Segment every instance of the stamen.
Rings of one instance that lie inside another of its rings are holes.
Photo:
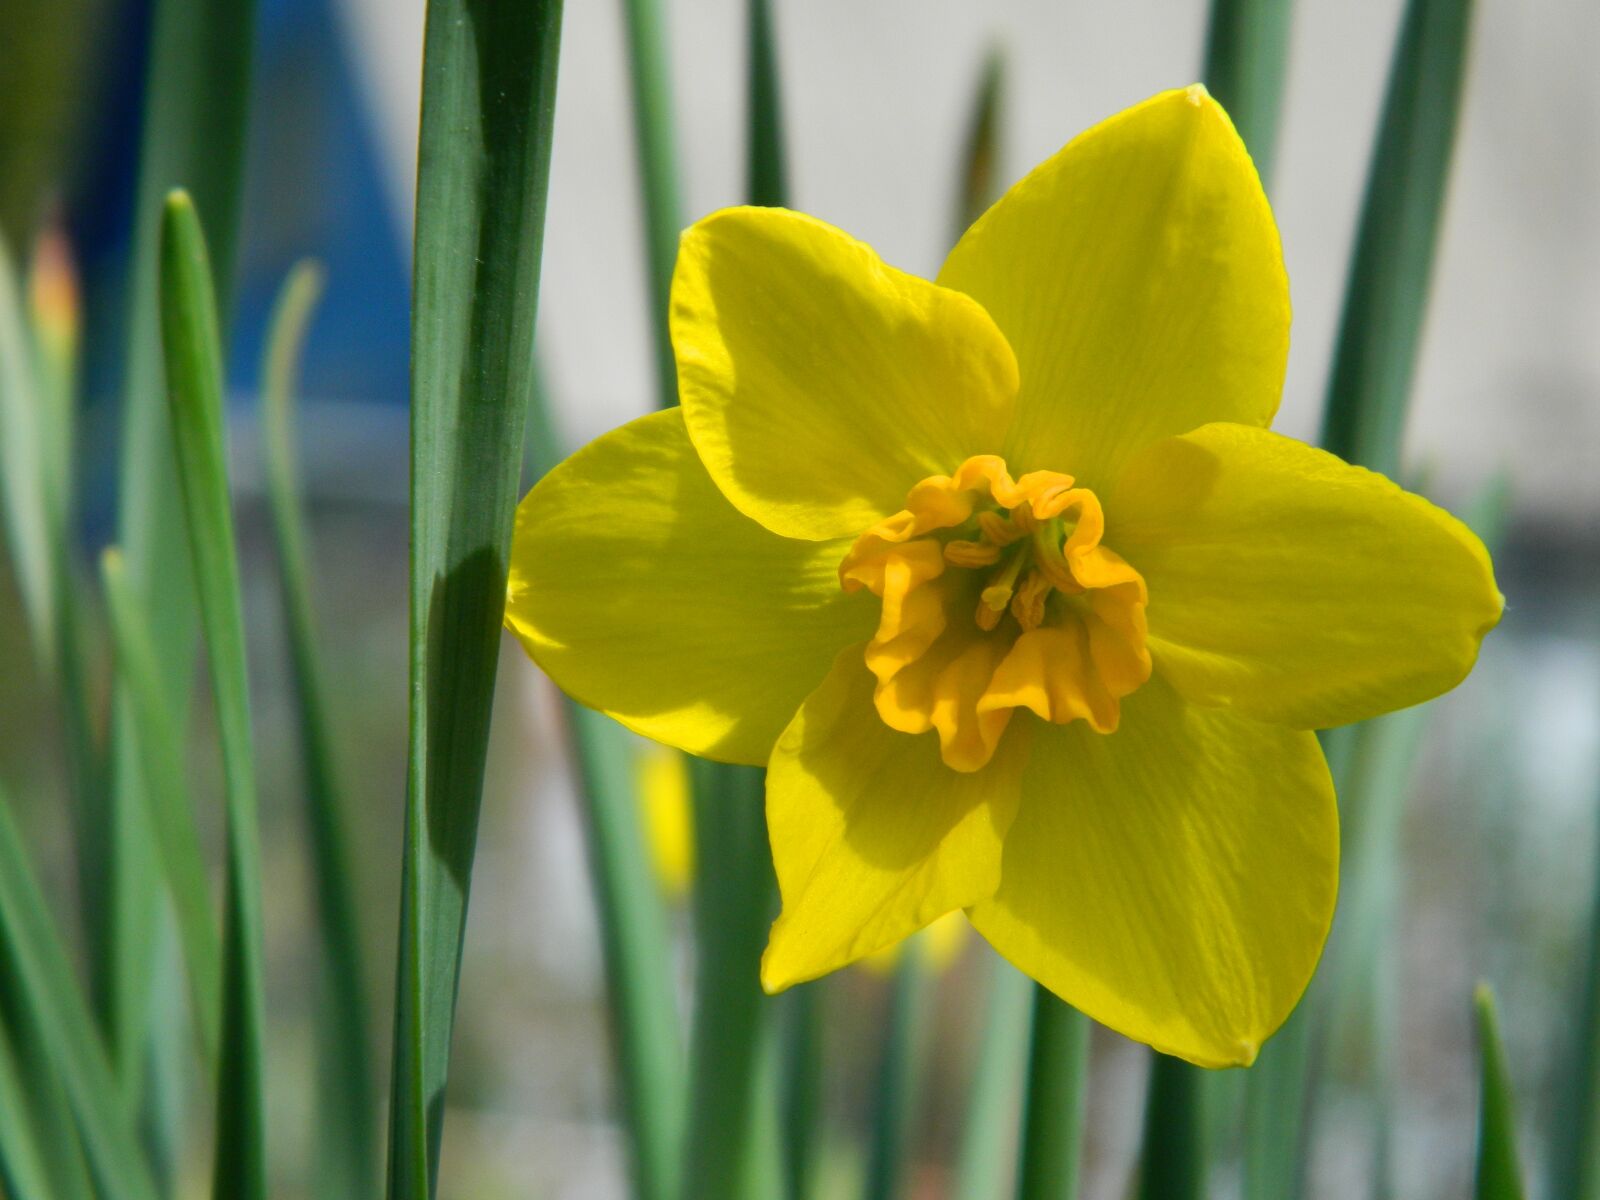
[[[1030,557],[1025,548],[1015,554],[982,592],[979,605],[975,615],[976,623],[984,630],[994,629],[1010,603],[1019,574]]]
[[[1024,632],[1038,628],[1044,618],[1047,597],[1052,590],[1052,584],[1038,569],[1029,572],[1011,602],[1011,610]]]
[[[987,542],[977,542],[956,540],[945,544],[943,551],[946,561],[953,565],[968,568],[974,568],[992,565],[1000,560],[1001,546]]]
[[[977,514],[977,520],[984,537],[999,548],[1009,545],[1023,537],[1025,533],[995,511],[984,511]]]
[[[1029,534],[1038,529],[1040,523],[1034,514],[1031,503],[1023,503],[1010,511],[1009,517],[1014,526],[1023,534]]]
[[[1060,518],[1053,518],[1040,526],[1032,536],[1035,562],[1038,570],[1042,573],[1053,587],[1067,594],[1080,594],[1084,589],[1075,579],[1062,553],[1062,546],[1065,534],[1064,524]]]

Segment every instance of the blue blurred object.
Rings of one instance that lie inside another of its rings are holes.
[[[267,0],[261,5],[259,43],[230,377],[235,392],[254,392],[272,300],[292,263],[309,254],[327,267],[328,287],[307,341],[302,378],[306,397],[404,405],[408,396],[409,285],[404,236],[384,185],[376,137],[353,71],[347,42],[329,0]]]
[[[336,399],[402,406],[407,402],[409,293],[405,235],[384,184],[371,118],[356,80],[346,39],[330,0],[262,0],[237,286],[228,371],[232,395],[254,395],[269,312],[277,288],[293,262],[310,254],[325,263],[330,284],[306,346],[303,379],[308,400]],[[66,217],[84,276],[87,323],[85,389],[91,411],[101,418],[120,406],[124,338],[120,316],[127,269],[152,1],[134,0],[119,6],[102,49],[104,58],[80,159],[65,199]],[[88,500],[95,511],[112,491],[96,483]],[[88,448],[94,462],[116,461],[100,447]],[[108,434],[119,423],[115,417],[92,424]]]

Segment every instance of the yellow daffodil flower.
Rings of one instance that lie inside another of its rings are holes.
[[[1209,1066],[1248,1064],[1304,992],[1329,928],[1337,884],[1338,830],[1333,788],[1314,731],[1418,703],[1458,684],[1503,608],[1484,547],[1458,520],[1382,477],[1267,430],[1281,397],[1290,309],[1278,233],[1254,168],[1227,116],[1200,86],[1159,95],[1091,129],[1020,181],[962,237],[933,283],[902,273],[829,224],[789,211],[738,207],[711,215],[683,234],[670,305],[683,406],[636,420],[586,446],[541,482],[519,507],[506,621],[534,658],[567,692],[644,734],[709,758],[768,766],[767,823],[783,903],[761,969],[774,991],[870,955],[957,909],[1013,964],[1095,1019],[1166,1052]]]

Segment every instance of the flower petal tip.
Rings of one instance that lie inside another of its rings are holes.
[[[1210,99],[1210,93],[1204,84],[1198,82],[1188,86],[1185,90],[1185,95],[1189,103],[1197,107],[1203,106],[1206,101]]]
[[[800,981],[791,974],[778,970],[772,943],[770,942],[762,957],[759,974],[762,991],[768,995],[777,995]]]

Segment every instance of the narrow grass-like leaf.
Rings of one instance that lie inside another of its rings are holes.
[[[1472,5],[1471,0],[1408,0],[1390,75],[1351,262],[1322,431],[1323,445],[1344,459],[1393,476],[1399,467],[1405,415],[1425,315],[1427,295],[1460,108]]]
[[[1252,158],[1264,184],[1271,184],[1286,71],[1292,0],[1212,0],[1205,46],[1203,76],[1208,89],[1229,113]]]
[[[1203,1136],[1206,1127],[1204,1110],[1205,1076],[1201,1069],[1169,1056],[1152,1051],[1139,1164],[1138,1200],[1203,1200],[1206,1195],[1207,1154]]]
[[[194,596],[174,464],[164,381],[159,309],[159,238],[166,195],[174,187],[186,187],[206,216],[222,325],[227,327],[251,85],[256,0],[155,0],[146,71],[125,331],[127,339],[117,529],[131,587],[149,618],[168,709],[181,729],[186,724],[195,658]],[[153,1006],[154,974],[171,960],[162,951],[161,870],[141,795],[144,753],[135,743],[127,690],[118,685],[113,694],[106,837],[89,852],[99,858],[96,875],[112,882],[88,907],[99,918],[91,934],[102,941],[96,987],[121,1083],[130,1098],[139,1096],[152,1042],[168,1035],[151,1031],[151,1023],[171,1023],[176,1014]],[[168,1128],[158,1139],[176,1143],[177,1132]]]
[[[29,304],[31,321],[25,320],[21,292],[8,249],[0,237],[0,505],[41,677],[60,703],[72,805],[74,841],[86,940],[93,977],[103,984],[107,977],[105,929],[93,907],[103,899],[104,819],[102,772],[89,701],[83,654],[83,617],[70,546],[72,502],[72,362],[75,351],[75,309],[63,251],[46,241],[35,262],[33,298],[51,302]],[[47,1051],[12,988],[0,987],[27,1101],[42,1132],[44,1180],[56,1196],[89,1198],[93,1192],[66,1097]]]
[[[682,1156],[685,1072],[677,1003],[673,990],[666,921],[640,826],[629,765],[632,752],[622,728],[603,715],[568,701],[565,708],[581,780],[608,986],[608,1008],[619,1067],[620,1089],[626,1123],[632,1137],[631,1163],[635,1195],[641,1200],[671,1200],[677,1194]]]
[[[101,571],[118,674],[128,692],[136,744],[143,755],[144,777],[140,793],[150,805],[148,816],[161,854],[167,889],[173,904],[188,971],[192,1006],[206,1063],[215,1068],[218,1051],[220,948],[214,920],[208,876],[184,769],[181,735],[165,703],[149,622],[128,582],[121,552],[110,547],[102,553]]]
[[[0,237],[0,512],[32,640],[45,673],[53,671],[55,601],[49,551],[49,522],[46,511],[45,400],[36,383],[32,350],[15,269],[4,239]]]
[[[432,1196],[436,1185],[450,1045],[485,763],[525,418],[532,388],[533,338],[547,189],[561,12],[561,1],[429,0],[425,34],[412,328],[409,753],[387,1186],[394,1199]]]
[[[882,1049],[872,1098],[866,1182],[863,1194],[867,1200],[894,1200],[904,1192],[907,1161],[921,1095],[920,1080],[931,999],[925,949],[920,938],[914,936],[901,943],[891,979],[888,1012],[883,1026]]]
[[[997,195],[1000,166],[1000,138],[1003,118],[1006,65],[1002,52],[997,47],[990,50],[984,61],[959,161],[953,231],[956,240],[989,207]]]
[[[52,1186],[40,1147],[41,1139],[36,1129],[37,1108],[28,1095],[12,1051],[10,1037],[0,1037],[0,1187],[11,1200],[59,1200],[67,1194]],[[77,1150],[75,1129],[66,1130],[73,1150]],[[92,1192],[85,1190],[77,1195],[90,1196]],[[48,1136],[59,1137],[59,1132]]]
[[[989,1200],[993,1197],[1011,1194],[1015,1171],[1036,984],[995,954],[987,957],[988,981],[975,1069],[966,1100],[966,1113],[952,1194],[956,1200]]]
[[[305,798],[322,954],[323,1001],[318,1016],[320,1091],[326,1100],[316,1117],[320,1193],[330,1196],[373,1196],[377,1190],[376,1103],[352,862],[346,847],[344,800],[335,753],[336,740],[326,705],[310,585],[311,572],[295,444],[295,395],[301,348],[322,284],[322,269],[312,262],[298,263],[286,279],[273,314],[263,370],[262,409],[264,467],[279,565],[279,582],[291,656],[305,774]]]
[[[0,965],[20,1008],[26,1011],[25,1027],[33,1032],[53,1063],[76,1118],[83,1149],[101,1195],[108,1200],[155,1200],[158,1194],[132,1124],[123,1107],[94,1017],[76,977],[60,929],[56,926],[15,825],[8,800],[0,794]]]
[[[84,658],[84,620],[71,550],[72,494],[72,404],[70,367],[63,372],[62,356],[72,356],[72,335],[58,328],[53,336],[26,321],[18,281],[8,249],[0,237],[0,518],[9,544],[39,671],[59,699],[73,804],[76,863],[91,976],[102,1013],[110,1003],[110,944],[100,908],[106,898],[104,868],[107,852],[103,770],[95,735]],[[72,314],[57,312],[45,316],[69,326]]]
[[[1497,1011],[1493,993],[1487,984],[1479,983],[1474,995],[1480,1059],[1480,1101],[1475,1193],[1476,1200],[1522,1200],[1524,1192],[1516,1149],[1515,1108],[1508,1070],[1499,1032]]]
[[[638,168],[643,195],[642,207],[652,343],[656,369],[658,404],[665,408],[677,402],[676,366],[667,324],[668,301],[682,223],[672,93],[660,0],[623,0],[627,39]]]
[[[1564,1096],[1571,1117],[1556,1128],[1550,1194],[1575,1200],[1597,1200],[1600,1196],[1600,876],[1593,882],[1588,917],[1587,938],[1582,957],[1583,971],[1579,981],[1570,1072]]]
[[[749,204],[782,208],[788,203],[787,163],[783,134],[782,98],[771,0],[747,0],[747,170],[746,191]]]
[[[1033,988],[1033,1009],[1016,1194],[1020,1200],[1073,1200],[1077,1196],[1082,1150],[1085,1087],[1089,1041],[1088,1018],[1037,984]]]
[[[796,986],[788,994],[786,1019],[784,1023],[781,1072],[781,1115],[783,1168],[788,1200],[808,1200],[814,1190],[818,1164],[823,1151],[822,1126],[824,1107],[824,1037],[828,991],[820,980]]]
[[[259,838],[242,603],[227,472],[224,432],[222,357],[210,267],[198,217],[186,192],[176,191],[167,200],[161,239],[161,316],[170,423],[188,533],[199,616],[204,636],[222,753],[227,871],[223,949],[223,997],[217,1097],[213,1193],[217,1200],[258,1200],[266,1195],[263,1035],[264,996]]]
[[[5,1103],[15,1111],[4,1118],[10,1127],[0,1130],[0,1178],[8,1187],[12,1155],[19,1173],[30,1175],[29,1158],[36,1160],[44,1193],[56,1200],[95,1200],[95,1189],[78,1134],[77,1120],[47,1045],[13,982],[0,978],[0,1014],[4,1028],[3,1041],[9,1044],[4,1069],[12,1078],[5,1086],[17,1093]]]
[[[767,841],[764,806],[764,772],[695,760],[691,764],[697,873],[694,906],[697,952],[691,1062],[691,1101],[681,1196],[698,1200],[762,1200],[782,1193],[782,1170],[776,1142],[776,1102],[771,1071],[774,1002],[762,993],[757,969],[773,915],[776,887]]]

